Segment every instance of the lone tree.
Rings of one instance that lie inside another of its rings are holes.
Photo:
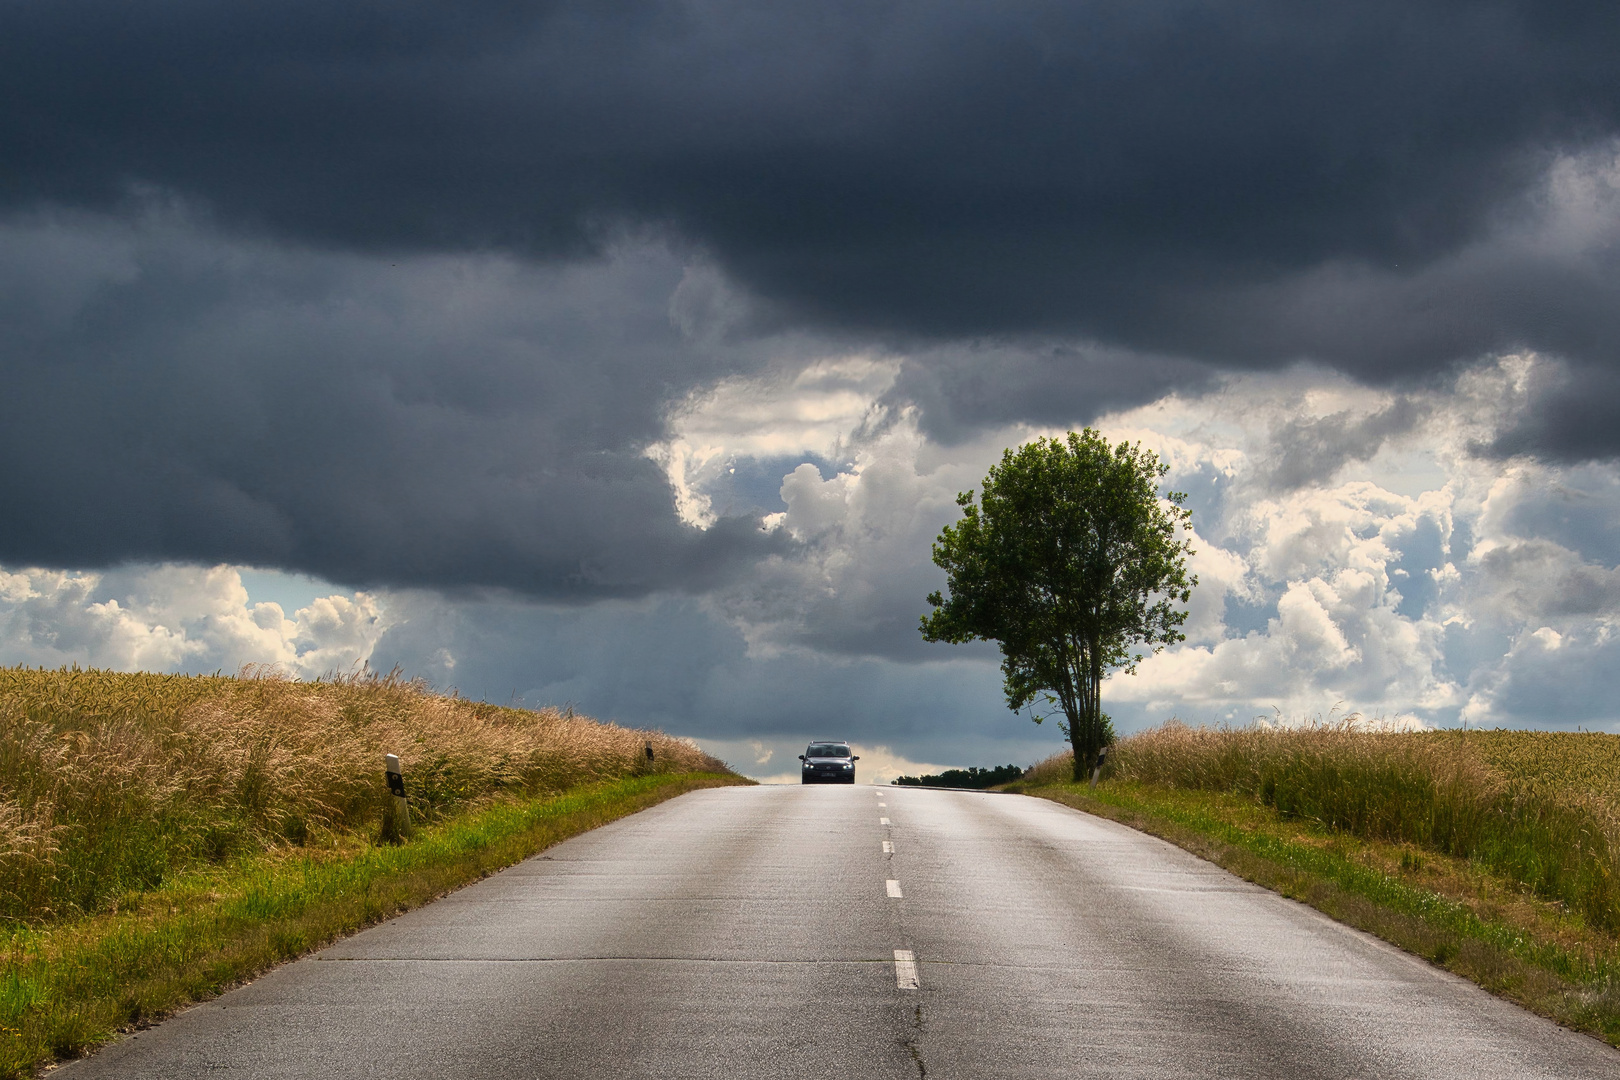
[[[979,639],[999,642],[1007,703],[1014,712],[1029,708],[1036,723],[1059,713],[1074,751],[1074,778],[1081,781],[1114,733],[1100,706],[1101,681],[1113,669],[1134,673],[1143,644],[1155,651],[1183,639],[1184,609],[1197,579],[1186,574],[1184,557],[1193,551],[1177,529],[1191,520],[1181,492],[1158,497],[1158,480],[1169,471],[1153,452],[1123,441],[1114,446],[1090,428],[1065,440],[1043,438],[1006,453],[986,477],[979,506],[970,491],[957,496],[963,518],[945,527],[933,547],[933,561],[948,573],[948,598],[937,591],[927,598],[935,610],[920,621],[926,640],[962,643]],[[1047,712],[1034,707],[1038,698],[1046,702]]]

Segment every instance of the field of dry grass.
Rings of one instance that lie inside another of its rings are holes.
[[[1563,903],[1597,927],[1620,931],[1620,819],[1615,796],[1620,790],[1620,736],[1526,731],[1374,732],[1343,724],[1287,729],[1195,729],[1173,723],[1121,741],[1111,764],[1114,775],[1126,780],[1172,788],[1228,792],[1250,797],[1287,817],[1307,820],[1360,837],[1399,842],[1478,863],[1548,899]]]
[[[97,912],[126,894],[156,887],[178,870],[280,845],[317,845],[334,834],[379,828],[388,807],[382,757],[392,751],[402,758],[413,819],[428,823],[503,793],[531,796],[649,772],[723,771],[724,766],[684,741],[557,712],[505,708],[432,693],[419,683],[370,674],[304,684],[255,670],[238,677],[195,677],[83,670],[55,671],[0,668],[0,917],[33,923]]]

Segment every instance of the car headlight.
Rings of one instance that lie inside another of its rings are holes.
[[[853,767],[852,763],[844,763],[842,767],[845,769],[852,769]]]

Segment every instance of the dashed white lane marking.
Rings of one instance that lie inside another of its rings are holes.
[[[878,806],[881,807],[885,807],[887,806],[886,802],[879,801]]]
[[[884,840],[882,843],[882,852],[891,854],[894,853],[894,846],[892,841]]]
[[[917,966],[913,952],[909,950],[894,950],[895,973],[897,988],[903,990],[918,990],[920,986]]]
[[[887,895],[892,898],[903,898],[900,883],[896,880],[891,879],[886,881]]]
[[[890,819],[887,817],[879,817],[880,825],[886,826],[890,825]]]

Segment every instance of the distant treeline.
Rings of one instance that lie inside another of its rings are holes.
[[[970,767],[966,769],[950,769],[942,773],[920,776],[902,776],[893,781],[894,785],[939,787],[973,789],[985,789],[1019,779],[1025,771],[1012,763],[1004,766],[988,768]]]

